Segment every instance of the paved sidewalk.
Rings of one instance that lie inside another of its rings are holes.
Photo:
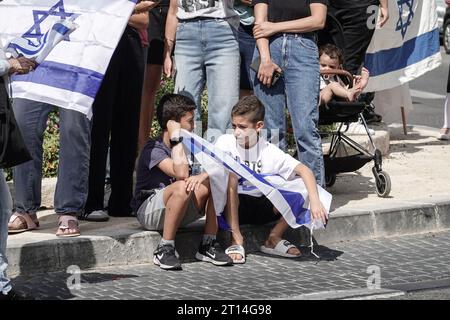
[[[390,153],[383,161],[383,170],[389,173],[392,183],[392,190],[389,198],[379,198],[375,191],[375,182],[371,170],[373,163],[369,163],[357,172],[338,175],[336,184],[328,190],[333,194],[331,219],[326,230],[314,233],[316,241],[323,245],[333,244],[343,240],[360,240],[426,232],[434,232],[450,228],[450,143],[434,139],[437,131],[429,128],[416,127],[411,129],[408,135],[404,136],[400,128],[391,128],[390,141]],[[10,236],[8,242],[9,272],[11,276],[25,275],[40,272],[61,271],[74,264],[84,269],[111,266],[119,266],[151,262],[153,250],[159,241],[161,235],[157,232],[143,231],[135,218],[114,218],[105,223],[81,222],[82,237],[67,239],[58,239],[54,234],[56,230],[56,215],[50,210],[38,212],[41,223],[40,230]],[[202,221],[180,231],[176,241],[183,261],[192,261],[201,235]],[[246,248],[248,252],[255,252],[266,236],[270,227],[245,228]],[[306,244],[309,238],[305,233],[298,230],[289,234],[287,238],[298,244]],[[375,126],[376,136],[380,137],[385,128]]]
[[[183,271],[165,271],[152,264],[146,264],[109,268],[100,268],[83,271],[80,277],[81,283],[78,289],[68,289],[66,280],[73,275],[63,272],[34,276],[19,276],[13,280],[13,284],[19,292],[36,299],[202,299],[227,300],[243,299],[248,300],[273,299],[346,299],[379,297],[384,298],[402,295],[401,286],[416,286],[423,282],[450,279],[450,229],[445,232],[360,241],[345,242],[315,249],[322,259],[318,259],[308,254],[308,248],[302,248],[304,258],[296,259],[275,258],[259,254],[249,254],[246,264],[227,267],[216,267],[209,263],[199,262],[183,264]],[[379,270],[381,290],[368,290],[367,281],[371,286],[376,282],[369,278]]]

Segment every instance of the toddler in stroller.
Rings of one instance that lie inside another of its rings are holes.
[[[374,164],[372,170],[376,184],[376,191],[379,197],[387,197],[391,189],[390,177],[382,168],[382,155],[375,145],[363,115],[363,111],[368,107],[362,99],[357,98],[367,84],[369,76],[369,72],[362,65],[355,76],[341,68],[345,59],[339,48],[345,48],[345,39],[341,25],[333,16],[328,15],[325,28],[319,32],[318,42],[320,49],[321,78],[322,78],[319,109],[319,125],[328,126],[332,125],[332,131],[324,132],[320,134],[331,136],[330,146],[324,154],[325,178],[327,187],[331,187],[335,183],[337,174],[356,171],[372,160]],[[347,131],[351,123],[360,123],[370,142],[371,148],[367,149],[347,135]]]
[[[355,101],[359,95],[365,88],[367,85],[369,77],[369,73],[367,69],[363,67],[361,69],[361,75],[354,76],[352,86],[347,85],[336,75],[327,73],[327,71],[331,71],[342,70],[343,58],[342,50],[333,44],[325,44],[319,48],[319,59],[321,76],[320,81],[320,94],[319,105],[328,103],[335,97],[346,99],[351,102]]]

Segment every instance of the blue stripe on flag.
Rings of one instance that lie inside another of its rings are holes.
[[[90,97],[95,98],[103,78],[102,74],[91,70],[70,65],[47,61],[43,61],[35,71],[24,75],[13,75],[13,81],[22,81],[45,85],[57,88],[79,93]]]
[[[369,71],[371,76],[376,76],[394,71],[403,69],[408,66],[421,61],[439,52],[440,52],[439,34],[439,30],[435,29],[405,42],[402,47],[384,50],[374,53],[366,54],[365,63],[366,67]]]
[[[284,190],[279,190],[279,191],[290,207],[292,212],[296,219],[296,223],[300,225],[305,224],[309,224],[311,220],[310,213],[308,209],[303,207],[305,201],[302,195],[298,193]]]

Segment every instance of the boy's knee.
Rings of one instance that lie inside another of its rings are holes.
[[[172,184],[174,189],[173,188],[172,196],[174,196],[181,199],[188,199],[190,195],[190,192],[186,190],[186,185],[184,181],[177,181]]]

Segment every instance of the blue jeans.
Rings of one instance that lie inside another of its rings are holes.
[[[8,231],[8,222],[11,214],[12,208],[12,202],[10,193],[2,170],[0,168],[0,294],[7,294],[11,290],[11,286],[10,281],[6,276],[7,261],[6,256],[6,250]]]
[[[179,20],[176,33],[175,62],[176,67],[175,92],[185,95],[193,99],[197,106],[196,120],[200,121],[201,111],[201,95],[206,83],[208,91],[208,130],[214,129],[214,134],[223,133],[230,127],[231,108],[239,101],[239,83],[240,59],[237,32],[226,20],[210,18],[208,19],[201,19]]]
[[[58,214],[81,213],[86,201],[88,189],[91,123],[85,115],[79,112],[62,108],[59,108],[59,115],[60,143],[58,176],[54,200],[55,212]],[[51,105],[39,102],[23,99],[15,99],[13,106],[15,116],[27,147],[34,160],[15,167],[13,171],[15,194],[15,210],[20,213],[35,214],[41,204],[41,190],[43,143],[43,137],[49,113],[55,108]]]
[[[253,90],[253,81],[250,81],[250,66],[253,61],[253,56],[256,45],[256,41],[252,34],[252,29],[253,25],[249,26],[244,26],[241,24],[238,29],[239,33],[239,45],[241,61],[240,68],[240,89],[247,90]]]
[[[281,34],[270,38],[270,52],[272,61],[282,68],[283,75],[274,86],[268,88],[260,83],[255,72],[251,69],[251,77],[254,81],[254,91],[256,95],[266,108],[265,125],[269,132],[279,132],[278,138],[272,133],[271,140],[276,145],[279,141],[281,150],[286,148],[285,136],[286,132],[285,107],[287,105],[291,118],[295,138],[297,143],[298,155],[299,160],[313,171],[319,185],[324,186],[324,167],[320,136],[318,130],[318,122],[319,70],[318,49],[316,43],[316,36],[312,34]],[[254,58],[259,57],[259,51],[255,48]]]

